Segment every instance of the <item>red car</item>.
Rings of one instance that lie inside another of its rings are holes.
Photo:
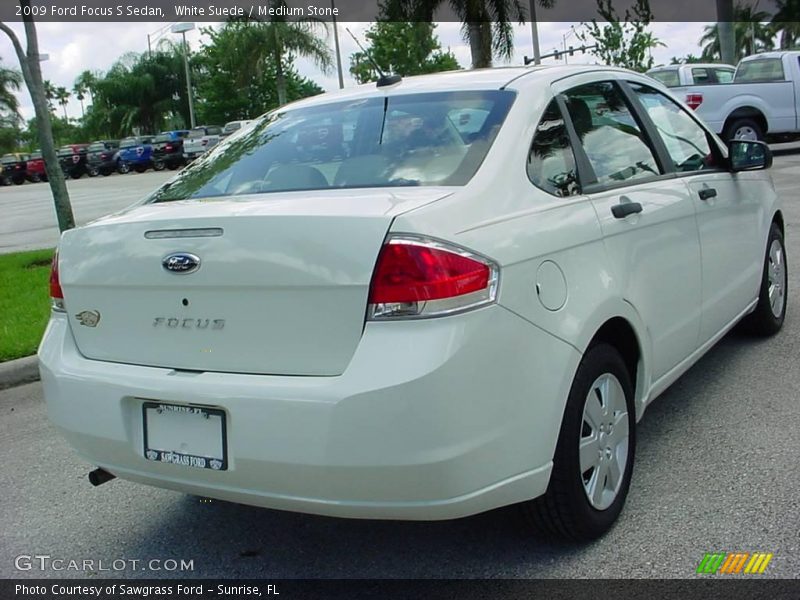
[[[44,162],[41,151],[37,150],[32,153],[27,163],[27,177],[28,181],[35,183],[48,180]]]

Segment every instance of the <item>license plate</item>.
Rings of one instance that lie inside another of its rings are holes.
[[[191,467],[221,470],[227,470],[226,422],[224,410],[195,406],[169,404],[147,401],[142,404],[143,418],[144,456],[148,460]]]

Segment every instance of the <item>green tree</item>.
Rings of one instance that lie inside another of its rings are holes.
[[[48,80],[44,80],[43,85],[44,95],[50,112],[54,112],[55,110],[54,102],[57,97],[57,87]]]
[[[372,25],[365,34],[368,45],[367,50],[383,72],[407,76],[459,69],[460,67],[455,57],[450,51],[444,52],[434,31],[436,26],[428,22],[397,22],[380,20]],[[359,83],[377,80],[378,74],[370,59],[362,52],[356,52],[350,56],[350,72]]]
[[[6,111],[16,116],[19,112],[19,103],[17,98],[15,92],[19,90],[22,83],[22,77],[19,71],[3,66],[0,61],[0,111]]]
[[[260,43],[263,24],[252,21],[229,21],[220,29],[202,29],[207,40],[199,52],[195,54],[197,65],[195,71],[198,75],[196,107],[199,118],[204,122],[221,124],[231,120],[251,119],[275,108],[286,102],[320,93],[322,89],[311,81],[298,75],[292,66],[289,56],[284,56],[281,67],[285,84],[285,96],[282,103],[278,92],[275,63],[270,60],[253,61],[249,59],[255,51],[251,46]]]
[[[513,53],[513,21],[524,25],[527,14],[520,0],[388,0],[381,7],[382,18],[392,21],[432,22],[434,14],[441,6],[446,5],[462,23],[462,37],[470,46],[472,69],[492,67],[493,59],[510,59]],[[554,5],[555,0],[537,0],[540,7],[549,8]]]
[[[88,70],[85,70],[78,76],[74,82],[74,90],[80,89],[84,98],[88,92],[90,101],[93,101],[93,93],[98,77],[96,74]]]
[[[796,47],[800,34],[800,0],[775,0],[776,10],[772,17],[771,24],[774,31],[780,34],[780,49],[784,50]]]
[[[40,56],[37,31],[33,20],[30,0],[19,0],[28,47],[24,48],[16,34],[6,23],[0,22],[0,31],[4,32],[11,41],[19,61],[22,74],[30,94],[38,124],[39,140],[47,172],[60,232],[75,226],[69,195],[63,173],[60,167],[53,138],[50,114],[45,96],[40,63]]]
[[[64,120],[67,121],[68,119],[66,108],[69,102],[69,99],[71,95],[68,90],[64,87],[56,87],[56,97],[58,104],[62,107],[64,114]]]
[[[689,64],[707,62],[702,56],[696,56],[691,53],[687,55],[682,57],[672,57],[670,63],[672,65]]]
[[[85,110],[84,101],[87,90],[80,84],[76,80],[76,82],[73,86],[73,94],[80,104],[81,108],[81,115],[83,119],[85,116]]]
[[[606,23],[601,26],[596,19],[584,24],[586,29],[577,33],[578,38],[585,42],[591,37],[598,47],[592,52],[606,64],[643,72],[651,68],[655,64],[650,52],[653,48],[665,45],[647,29],[653,17],[648,0],[636,0],[631,9],[625,9],[624,19],[620,20],[619,16],[612,5],[612,0],[597,0],[599,14]]]
[[[735,46],[735,60],[739,60],[745,56],[758,52],[773,49],[774,28],[768,23],[769,15],[763,11],[754,11],[751,5],[737,4],[734,9],[734,20],[733,27]],[[704,26],[704,32],[698,43],[702,46],[702,58],[707,61],[714,60],[721,60],[719,24]]]
[[[101,77],[94,84],[93,103],[86,115],[87,130],[117,136],[129,135],[135,128],[144,133],[157,132],[176,115],[183,115],[182,98],[186,93],[181,57],[172,51],[158,51],[150,53],[126,53]]]

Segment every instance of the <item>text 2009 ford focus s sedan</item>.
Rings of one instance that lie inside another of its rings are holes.
[[[260,119],[130,209],[63,234],[51,277],[52,317],[39,352],[49,416],[79,453],[97,467],[95,482],[115,476],[156,486],[259,506],[347,517],[445,520],[519,502],[540,532],[582,541],[607,531],[622,509],[632,479],[637,421],[648,405],[740,320],[756,334],[774,334],[785,320],[787,275],[783,218],[767,168],[772,156],[764,144],[738,140],[727,146],[654,80],[626,71],[601,67],[501,68],[422,77],[382,86],[368,85],[299,102]]]

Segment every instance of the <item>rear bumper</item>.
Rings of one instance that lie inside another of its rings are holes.
[[[443,319],[397,323],[369,323],[348,369],[339,377],[290,377],[186,372],[89,360],[80,355],[64,315],[53,316],[40,347],[40,369],[50,418],[85,459],[125,479],[180,491],[271,508],[355,518],[443,519],[459,517],[536,497],[546,490],[566,394],[580,356],[571,347],[496,305],[474,312]],[[141,399],[210,405],[226,411],[229,470],[217,471],[151,462],[143,457]]]

